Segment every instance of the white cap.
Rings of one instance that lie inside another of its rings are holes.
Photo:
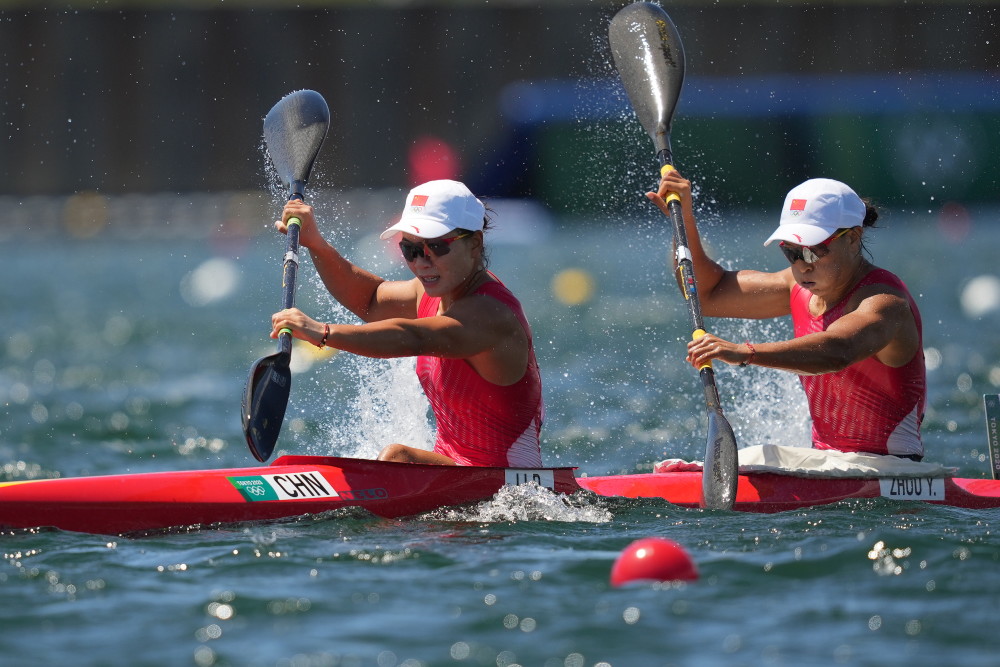
[[[859,196],[844,183],[834,180],[821,178],[808,180],[792,189],[787,195],[781,212],[779,226],[763,245],[767,246],[774,240],[786,241],[797,245],[808,246],[816,245],[826,240],[838,230],[862,225],[866,214],[866,206]]]
[[[405,232],[421,238],[440,238],[455,229],[464,229],[474,231],[482,230],[484,225],[485,207],[464,184],[451,180],[436,180],[425,183],[414,188],[408,193],[401,219],[381,234],[380,239],[388,239],[401,232]]]

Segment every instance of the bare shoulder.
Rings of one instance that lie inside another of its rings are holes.
[[[511,332],[524,330],[518,318],[510,307],[498,299],[486,294],[479,294],[467,295],[454,302],[443,314],[460,320],[477,328],[492,330],[505,336],[509,336]]]
[[[909,362],[920,349],[920,335],[916,320],[905,293],[889,285],[876,284],[866,286],[856,291],[852,298],[850,306],[852,312],[843,319],[851,318],[866,325],[872,331],[888,338],[884,345],[874,355],[882,362],[891,367],[899,367]]]
[[[857,310],[862,309],[880,313],[884,316],[897,317],[901,319],[912,319],[912,312],[910,308],[910,303],[905,292],[891,285],[875,283],[861,287],[851,296],[850,310]]]
[[[376,301],[372,319],[388,319],[393,317],[416,318],[418,305],[424,293],[424,288],[418,279],[414,278],[406,281],[385,281],[379,284],[375,297]]]

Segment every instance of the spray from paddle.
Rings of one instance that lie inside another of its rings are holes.
[[[433,449],[434,433],[429,416],[429,405],[414,371],[415,358],[403,358],[383,360],[343,354],[337,364],[345,364],[339,371],[356,379],[352,396],[343,402],[348,408],[326,411],[330,418],[323,422],[319,444],[323,454],[333,453],[353,458],[375,458],[381,449],[389,443],[398,443],[429,450]]]

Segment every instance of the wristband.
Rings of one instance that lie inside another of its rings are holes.
[[[745,344],[751,352],[748,358],[739,364],[740,367],[745,367],[749,366],[752,362],[756,354],[755,348],[749,341],[745,341]]]
[[[327,322],[324,325],[324,334],[320,342],[317,346],[319,348],[323,348],[327,346],[327,343],[330,332],[330,326]]]

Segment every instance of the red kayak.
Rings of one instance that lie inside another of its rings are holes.
[[[395,463],[333,457],[282,456],[268,466],[210,470],[141,473],[0,483],[0,529],[48,527],[99,534],[139,533],[170,528],[266,521],[313,514],[354,506],[381,517],[393,518],[491,499],[505,484],[536,483],[563,495],[585,489],[602,496],[659,499],[684,507],[698,507],[701,502],[701,472],[673,472],[574,478],[574,468],[519,469],[488,467],[464,467]],[[918,477],[870,479],[797,477],[770,473],[740,474],[734,510],[750,512],[776,512],[826,504],[848,499],[882,497],[977,509],[1000,507],[1000,480]]]
[[[378,516],[391,518],[489,499],[506,484],[537,483],[561,494],[579,490],[572,468],[516,469],[409,464],[333,457],[282,456],[268,466],[211,470],[158,472],[0,483],[0,528],[52,527],[89,533],[118,534],[158,530],[173,527],[264,521],[307,515],[356,506]]]
[[[801,477],[772,473],[748,473],[739,475],[734,510],[743,512],[772,513],[827,504],[849,499],[885,497],[889,499],[916,501],[974,509],[1000,507],[1000,480],[940,477],[842,478]],[[603,496],[663,499],[682,507],[700,507],[702,498],[702,472],[663,472],[643,474],[600,477],[584,477],[577,480],[582,487]]]

